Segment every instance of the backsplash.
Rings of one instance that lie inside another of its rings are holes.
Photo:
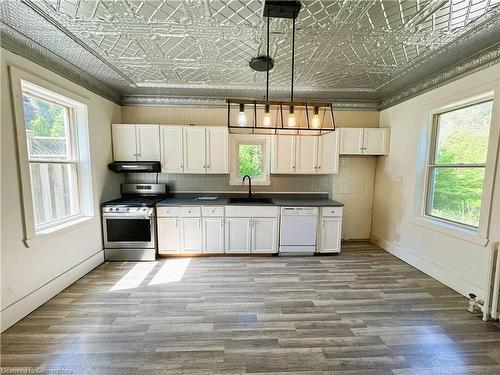
[[[247,185],[229,185],[229,175],[163,174],[158,174],[158,182],[167,184],[171,192],[246,192],[248,188]],[[271,175],[271,185],[253,185],[252,189],[257,192],[316,192],[329,193],[331,190],[332,178],[330,175]],[[144,173],[138,173],[136,174],[128,174],[127,178],[127,182],[132,183],[156,183],[156,174]]]

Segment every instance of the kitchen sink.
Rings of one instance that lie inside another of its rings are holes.
[[[229,198],[229,203],[236,203],[255,204],[274,204],[274,201],[270,198],[261,198],[251,197],[253,198],[245,197],[232,197],[234,198]]]

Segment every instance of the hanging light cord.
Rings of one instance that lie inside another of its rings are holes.
[[[268,9],[267,16],[267,59],[266,64],[267,62],[266,77],[266,101],[269,101],[269,77],[270,51],[270,37],[269,39],[270,33],[270,24],[269,11]]]
[[[293,18],[292,29],[292,52],[291,71],[291,102],[293,102],[294,98],[293,99],[294,87],[294,60],[295,52],[294,48],[295,42],[295,18]]]

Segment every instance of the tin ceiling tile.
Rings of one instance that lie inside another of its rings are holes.
[[[235,96],[252,97],[264,90],[265,74],[253,72],[248,65],[250,58],[266,53],[266,20],[263,16],[264,0],[79,0],[7,0],[1,3],[1,22],[44,47],[123,95],[159,94],[199,96],[202,88],[205,97]],[[494,33],[500,31],[500,0],[305,0],[297,21],[295,86],[298,98],[315,99],[330,93],[331,98],[344,97],[380,100],[413,83],[423,80],[443,69],[443,64],[450,66],[495,44]],[[291,20],[271,19],[271,54],[276,63],[271,73],[271,92],[276,99],[288,97],[290,81]]]

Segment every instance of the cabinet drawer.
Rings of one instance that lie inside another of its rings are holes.
[[[322,210],[322,217],[341,217],[342,215],[342,207],[323,207]]]
[[[179,215],[180,208],[178,207],[157,207],[157,216],[160,217],[178,217]]]
[[[246,218],[263,217],[261,218],[270,217],[279,217],[279,207],[259,206],[226,206],[225,209],[226,217],[237,217]]]
[[[224,207],[207,206],[203,206],[202,209],[202,216],[205,217],[223,217],[224,215]]]
[[[180,207],[180,216],[183,217],[201,217],[201,207],[197,206],[190,207],[192,206],[188,206],[184,207]]]

